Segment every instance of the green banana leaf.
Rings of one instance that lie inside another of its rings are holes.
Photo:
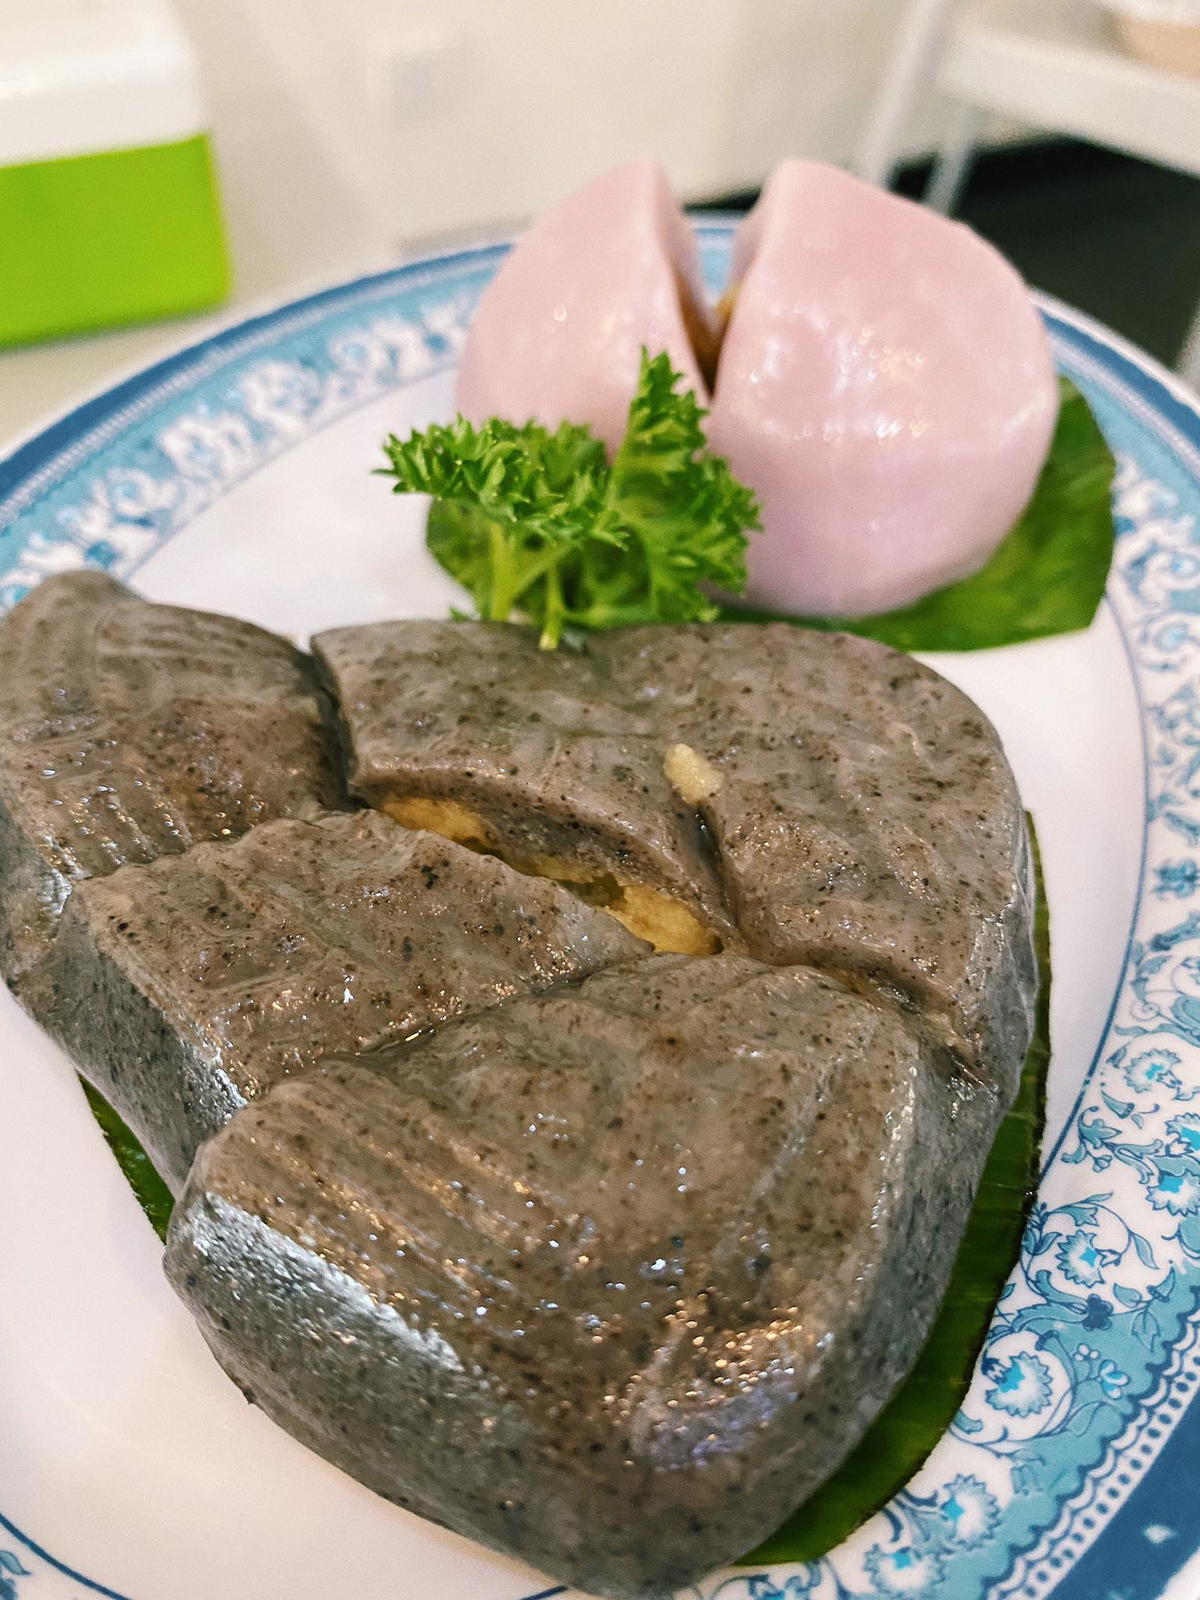
[[[135,1136],[105,1099],[87,1082],[81,1078],[81,1083],[90,1108],[110,1149],[143,1210],[161,1239],[165,1239],[174,1199]]]

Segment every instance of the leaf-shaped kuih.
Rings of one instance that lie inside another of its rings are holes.
[[[907,1482],[951,1423],[964,1395],[1000,1289],[1012,1266],[1026,1212],[1035,1189],[1049,1054],[1050,959],[1048,910],[1042,884],[1039,857],[1036,938],[1040,985],[1035,1031],[1025,1065],[1019,1097],[999,1130],[938,1318],[914,1370],[842,1468],[762,1546],[746,1558],[747,1562],[808,1560],[835,1546]],[[89,1087],[88,1100],[114,1156],[157,1234],[164,1238],[173,1200],[135,1137],[105,1102]]]
[[[283,650],[287,679],[324,688],[309,715],[339,717],[340,772],[355,806],[316,817],[263,817],[230,837],[76,882],[20,991],[183,1193],[166,1230],[171,1275],[225,1364],[268,1412],[368,1484],[595,1592],[642,1594],[693,1580],[761,1539],[826,1477],[911,1366],[931,1323],[994,1131],[1019,1083],[1035,988],[1026,830],[1011,771],[992,727],[958,689],[919,662],[849,635],[707,622],[598,631],[569,651],[540,651],[534,631],[505,624],[398,620],[336,630],[313,641],[320,666]],[[219,620],[143,603],[157,696],[194,680],[186,642],[223,632]],[[25,640],[16,676],[36,685],[62,682],[61,628],[34,628],[48,597],[40,590],[0,624],[0,645]],[[145,661],[109,693],[135,771],[144,770]],[[130,608],[135,600],[80,573],[57,579],[49,599]],[[282,644],[236,629],[217,688]],[[714,1419],[690,1397],[711,1384],[721,1397],[722,1452],[695,1449]],[[265,693],[240,737],[253,746],[279,697]],[[614,1429],[608,1394],[629,1394],[637,1421]],[[642,468],[629,466],[620,505],[640,509]],[[28,761],[16,719],[0,767]],[[680,1344],[671,1333],[683,1297],[697,1330]],[[611,1338],[579,1338],[600,1303]],[[446,987],[474,970],[480,983],[453,1005]],[[671,954],[649,955],[635,914]],[[564,924],[562,945],[545,943],[555,905]]]

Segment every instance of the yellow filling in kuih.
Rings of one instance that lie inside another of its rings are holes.
[[[392,795],[382,802],[381,809],[404,827],[434,832],[462,846],[496,856],[521,874],[554,880],[613,916],[634,934],[650,943],[656,951],[694,955],[713,955],[721,949],[720,939],[695,913],[669,893],[643,884],[623,881],[607,870],[593,869],[573,858],[534,854],[523,855],[500,845],[488,820],[454,798],[417,795]]]
[[[410,795],[388,797],[382,804],[382,811],[406,828],[433,832],[465,847],[484,853],[492,852],[493,845],[492,832],[485,820],[462,803],[452,798]]]
[[[645,885],[619,884],[616,897],[603,907],[637,936],[652,944],[656,951],[702,956],[716,954],[721,948],[721,940],[692,911],[667,893]]]

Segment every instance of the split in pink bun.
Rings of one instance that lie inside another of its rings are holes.
[[[1049,341],[1023,282],[996,250],[964,226],[822,164],[792,160],[779,167],[740,230],[733,250],[736,297],[722,348],[708,432],[712,444],[761,498],[764,527],[750,545],[748,599],[792,613],[835,616],[886,612],[980,569],[1017,519],[1032,494],[1051,440],[1059,399]]]
[[[714,342],[702,292],[695,239],[657,163],[639,159],[604,175],[540,217],[504,262],[476,311],[459,369],[455,402],[463,415],[478,423],[497,415],[521,424],[532,417],[553,427],[563,420],[589,424],[612,451],[623,435],[638,374],[641,348],[666,353],[698,396],[708,396],[695,346]]]
[[[997,251],[965,227],[822,164],[791,160],[776,171],[735,239],[730,305],[707,427],[711,443],[763,502],[763,530],[750,539],[748,600],[796,615],[852,616],[892,610],[981,568],[1026,506],[1048,450],[1059,403],[1048,338],[1023,282]],[[612,450],[623,434],[642,349],[664,352],[705,404],[716,341],[702,298],[695,241],[658,165],[641,160],[606,174],[543,216],[516,246],[480,302],[464,351],[456,399],[466,417],[588,423]]]

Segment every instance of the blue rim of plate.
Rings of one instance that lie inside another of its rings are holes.
[[[718,1574],[695,1592],[703,1600],[877,1600],[902,1594],[927,1600],[1090,1599],[1152,1600],[1200,1546],[1200,1511],[1193,1488],[1200,1449],[1200,916],[1186,905],[1200,890],[1200,405],[1157,364],[1076,312],[1041,297],[1060,366],[1085,390],[1118,456],[1118,551],[1107,599],[1128,655],[1147,749],[1141,881],[1121,980],[1096,1054],[1060,1137],[1045,1155],[1040,1196],[959,1417],[911,1485],[822,1562]],[[493,243],[425,259],[338,285],[238,322],[114,385],[60,417],[0,460],[0,611],[49,572],[91,564],[126,578],[210,503],[280,454],[370,400],[453,366],[473,306],[507,246]],[[122,1596],[58,1561],[0,1514],[0,1529],[22,1552],[0,1551],[0,1582],[14,1595],[32,1560],[111,1600]],[[731,223],[706,220],[697,229],[706,275],[719,283],[727,263]],[[564,1593],[551,1585],[526,1600]]]

